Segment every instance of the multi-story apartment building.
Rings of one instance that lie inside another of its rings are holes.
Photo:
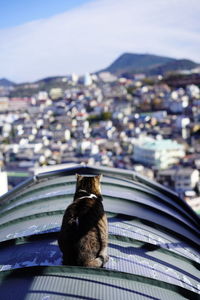
[[[157,169],[163,169],[167,168],[172,165],[178,163],[181,158],[185,156],[185,153],[184,146],[176,142],[169,139],[163,140],[158,140],[150,139],[152,140],[139,141],[139,143],[134,146],[134,152],[133,156],[134,160],[143,164],[147,166],[152,166],[156,168]]]

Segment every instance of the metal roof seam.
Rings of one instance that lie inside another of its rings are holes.
[[[22,208],[30,206],[33,204],[37,203],[38,201],[38,203],[45,202],[49,200],[49,197],[40,197],[42,198],[35,199],[28,202],[23,203],[16,206],[7,210],[2,212],[0,210],[0,218],[5,215],[9,214],[10,212],[20,210]],[[64,198],[63,195],[59,195],[51,197],[51,200],[56,200],[60,198]]]
[[[127,242],[131,244],[145,245],[145,249],[146,249],[151,252],[152,251],[156,251],[164,253],[176,258],[179,260],[186,262],[192,265],[198,270],[200,270],[200,261],[199,263],[191,259],[180,254],[175,253],[169,250],[170,249],[163,248],[159,245],[157,245],[147,242],[141,241],[141,240],[123,236],[115,234],[110,234],[109,232],[109,243],[113,240],[125,242]],[[15,238],[3,241],[0,242],[1,247],[2,246],[13,245],[18,245],[22,244],[31,243],[35,241],[43,240],[45,238],[50,239],[48,238],[53,238],[57,239],[59,231],[53,231],[55,232],[41,233]]]
[[[173,195],[177,196],[177,194],[169,189],[155,182],[148,179],[141,175],[138,175],[136,172],[122,169],[116,169],[105,167],[95,167],[87,165],[88,166],[83,166],[79,165],[72,168],[61,170],[44,173],[37,175],[37,179],[42,178],[48,176],[59,175],[63,174],[70,175],[74,174],[78,171],[76,170],[81,170],[85,172],[83,173],[89,174],[87,173],[96,174],[102,173],[99,171],[103,171],[104,173],[111,174],[119,175],[121,177],[122,175],[122,180],[124,180],[124,175],[125,175],[132,180],[135,178],[136,179],[135,181],[141,182],[146,184],[152,186],[152,184],[155,189],[155,186],[161,190],[166,192],[170,194],[170,195],[174,194]]]
[[[45,178],[46,180],[44,181],[48,181],[48,179],[44,177],[44,174],[41,175],[43,175],[41,179],[41,177],[37,175],[37,176],[32,177],[33,180],[29,180],[26,184],[26,182],[24,183],[22,187],[25,187],[27,183],[27,187],[27,189],[29,185],[30,187],[30,184],[34,184],[35,182],[39,182],[40,180]],[[159,196],[155,193],[155,189],[156,183],[154,186],[154,191],[150,190],[148,192],[152,194],[156,197],[157,197]],[[142,186],[143,193],[144,192],[146,192],[146,187]],[[197,218],[198,217],[195,213],[196,217],[196,222],[199,222],[199,218]],[[190,210],[190,214],[191,212],[191,210],[187,204],[186,208]],[[23,195],[20,195],[14,198],[19,198],[20,196],[23,197]],[[161,198],[159,197],[163,202],[164,198],[163,200],[163,194]],[[180,203],[184,206],[186,205],[184,202]],[[50,173],[45,173],[45,177],[46,176]],[[131,181],[132,184],[135,184],[133,183],[135,182]],[[139,190],[141,191],[141,185]],[[13,191],[13,194],[15,191],[17,190]],[[137,187],[133,187],[136,188],[137,190]],[[176,198],[180,199],[177,197],[176,197]],[[192,213],[194,213],[193,210]],[[4,196],[3,198],[5,198]],[[1,201],[1,197],[0,199]],[[152,187],[151,188],[152,190]],[[172,194],[171,195],[172,197]],[[194,218],[194,215],[193,216]]]
[[[29,218],[34,219],[38,217],[41,217],[45,215],[50,215],[61,214],[61,215],[64,213],[65,209],[63,210],[57,210],[39,213],[31,215],[28,215],[24,217],[22,217],[0,224],[0,228],[7,226],[8,224],[12,224],[17,223],[24,220],[31,219]],[[169,230],[172,233],[178,235],[176,236],[180,236],[188,241],[189,238],[190,242],[195,243],[195,245],[199,245],[200,242],[198,242],[198,244],[192,239],[187,236],[184,235],[179,232],[176,231],[165,227],[164,226],[165,230]],[[154,222],[150,222],[153,226],[157,225],[161,227],[159,228],[164,227],[160,225],[162,224],[158,224]],[[145,221],[149,221],[150,220],[144,219],[140,217],[140,219]],[[189,227],[191,231],[193,229]],[[172,219],[174,218],[172,217],[171,217]],[[176,219],[175,219],[176,221],[178,220]],[[160,210],[159,213],[160,215]],[[185,223],[184,226],[185,228]],[[196,230],[195,233],[196,235]],[[152,210],[152,207],[151,208]]]
[[[155,244],[159,245],[164,243],[167,245],[166,246],[171,244],[173,245],[174,243],[178,245],[181,243],[182,247],[178,252],[179,252],[181,256],[183,254],[179,251],[182,249],[190,254],[189,248],[191,248],[189,245],[179,239],[174,239],[174,235],[170,234],[169,236],[169,231],[166,231],[166,228],[161,227],[160,225],[152,224],[152,222],[140,219],[140,220],[135,218],[133,223],[131,224],[125,220],[123,220],[119,221],[121,225],[125,225],[129,227],[131,226],[130,232],[134,231],[134,233],[138,234],[138,228],[139,230],[139,235],[141,230],[147,233],[148,240],[149,242],[149,236],[151,236],[150,240],[154,240],[154,246]],[[123,230],[129,231],[129,229],[125,228],[123,227],[125,226],[117,226],[117,228],[119,228]],[[112,223],[110,223],[110,219],[108,219],[109,223],[109,228],[112,228]],[[137,224],[137,226],[135,222],[136,220],[141,222],[141,225]],[[197,260],[194,261],[200,262],[200,259],[198,254],[198,258],[196,257]],[[141,233],[141,234],[144,238],[145,235]],[[156,239],[153,238],[152,235],[156,237]],[[173,248],[169,250],[171,251],[173,249],[174,252],[174,248]],[[155,233],[155,230],[159,232]],[[153,233],[152,229],[154,229]],[[163,239],[164,236],[164,241]]]
[[[10,221],[0,224],[0,228],[3,227],[5,227],[11,224],[15,224],[25,220],[34,219],[38,218],[39,217],[50,215],[63,215],[65,210],[53,210],[55,211],[44,212],[31,215],[28,215],[20,218],[14,219]]]
[[[198,223],[192,219],[189,215],[190,222],[191,220],[193,224],[197,225]],[[181,213],[181,215],[183,211],[181,210],[183,209],[177,209],[177,207],[175,207],[177,211]],[[174,205],[173,205],[168,202],[168,203],[172,209],[172,206],[174,209]],[[15,198],[15,201],[17,201],[18,197],[20,200],[20,196],[19,196]],[[184,216],[185,214],[188,220],[188,215],[185,211]],[[56,196],[54,196],[58,198],[62,196],[58,195]],[[10,203],[14,202],[12,201],[10,202],[6,205],[7,207]],[[41,202],[43,198],[40,198]],[[156,194],[155,197],[157,198]],[[24,196],[23,194],[22,197]],[[159,199],[161,199],[160,197]],[[35,199],[34,201],[36,201]]]
[[[22,204],[17,205],[14,207],[10,209],[5,210],[5,213],[4,211],[0,211],[0,215],[2,216],[8,212],[13,210],[15,209],[19,209],[27,205],[31,205],[31,204],[36,202],[37,201],[41,201],[39,202],[45,201],[50,198],[48,197],[50,196],[45,196],[47,197],[38,197],[34,199],[33,199],[30,201],[28,201]],[[73,199],[73,194],[71,193],[63,193],[63,195],[58,195],[49,197],[52,199],[55,199],[55,201],[58,197],[58,199],[63,197],[71,195]],[[115,198],[115,196],[112,196],[108,195],[108,196],[104,194],[103,197]],[[135,200],[128,198],[127,200],[138,202],[139,201]],[[125,199],[124,197],[120,197],[120,199],[124,199],[125,200]],[[11,204],[10,203],[8,204],[7,205],[7,206]],[[196,223],[192,222],[193,223],[196,225]],[[179,209],[178,212],[180,212]],[[153,207],[152,205],[151,207]]]
[[[103,268],[97,269],[80,267],[54,266],[48,267],[40,266],[32,267],[27,267],[13,270],[5,271],[0,272],[0,281],[10,278],[13,276],[18,278],[26,278],[31,276],[38,277],[47,277],[51,276],[52,277],[56,276],[63,277],[66,281],[66,279],[71,278],[75,280],[82,280],[86,282],[94,283],[98,283],[100,285],[105,285],[110,286],[117,289],[121,287],[123,281],[140,282],[145,285],[145,284],[149,285],[163,289],[173,291],[178,295],[182,295],[184,297],[188,297],[187,299],[199,300],[199,295],[195,291],[189,290],[184,287],[179,286],[156,279],[139,275],[132,274],[118,271],[110,270]],[[97,279],[97,275],[99,279],[100,278],[107,278],[107,282],[105,284]],[[115,279],[115,284],[109,284],[110,279]],[[158,300],[161,298],[150,297]],[[123,291],[128,291],[125,287]]]
[[[56,299],[67,296],[80,297],[84,299],[105,299],[110,295],[115,295],[115,299],[119,300],[124,298],[131,300],[140,297],[157,300],[162,299],[174,299],[185,298],[194,300],[199,299],[200,283],[198,275],[200,268],[198,217],[176,194],[130,170],[113,169],[104,167],[93,167],[86,165],[78,165],[78,166],[37,175],[22,184],[12,191],[0,198],[0,203],[10,202],[9,204],[1,206],[0,223],[1,232],[0,291],[2,297],[10,294],[13,287],[17,281],[18,299],[51,296]],[[62,266],[62,257],[57,241],[63,215],[67,205],[73,197],[73,191],[76,182],[75,173],[94,175],[103,173],[104,177],[102,182],[104,205],[108,220],[108,251],[110,258],[104,268],[95,269],[91,268]],[[13,269],[10,271],[3,271],[7,268]],[[27,281],[27,285],[23,286]]]
[[[129,199],[121,198],[119,198],[119,200],[123,200],[133,203],[131,202],[136,202],[137,204],[137,205],[146,207],[151,209],[152,210],[156,211],[158,213],[169,217],[173,220],[174,220],[179,223],[183,225],[188,227],[189,229],[193,231],[197,234],[199,234],[199,232],[198,228],[194,228],[194,227],[187,223],[187,224],[182,220],[176,216],[165,211],[144,203],[141,203],[137,201],[133,201]],[[45,202],[50,198],[48,197],[44,197],[46,198],[39,199],[29,203],[23,204],[20,207],[19,205],[19,209],[24,206],[30,206],[31,204],[36,202],[36,201],[40,202],[45,201]],[[55,197],[51,197],[56,200],[57,199],[63,197],[61,196],[53,196]],[[108,198],[113,198],[116,202],[116,197],[109,196]],[[3,224],[0,224],[0,228],[1,226]],[[5,211],[5,215],[7,214]],[[17,208],[18,207],[14,208],[17,209]]]
[[[199,263],[190,259],[191,258],[186,258],[186,257],[180,254],[175,253],[171,251],[170,250],[170,249],[163,248],[159,245],[157,245],[139,240],[140,239],[135,239],[114,234],[109,234],[109,240],[117,240],[136,244],[141,245],[141,244],[145,245],[146,249],[150,251],[148,252],[155,251],[156,251],[164,253],[176,258],[182,261],[184,261],[192,265],[198,270],[200,270],[200,261]]]

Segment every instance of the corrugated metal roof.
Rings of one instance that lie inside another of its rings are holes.
[[[0,198],[1,207],[0,216],[0,292],[2,299],[12,299],[12,290],[16,291],[14,298],[19,299],[73,299],[121,299],[125,297],[129,299],[198,299],[200,295],[200,282],[199,278],[200,260],[199,218],[186,203],[181,200],[176,194],[158,184],[138,175],[134,172],[117,169],[105,168],[96,168],[85,166],[75,166],[71,168],[38,175],[27,181]],[[61,254],[57,242],[57,237],[65,208],[72,201],[75,188],[75,173],[88,174],[103,174],[102,185],[102,192],[104,200],[104,206],[107,213],[109,225],[109,260],[103,269],[93,269],[74,267],[65,267],[61,265]]]

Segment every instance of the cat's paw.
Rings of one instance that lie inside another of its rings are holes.
[[[104,257],[104,263],[107,263],[109,259],[109,256],[107,255],[105,256]]]
[[[99,257],[102,261],[103,264],[107,263],[109,259],[109,256],[107,255],[99,255]]]

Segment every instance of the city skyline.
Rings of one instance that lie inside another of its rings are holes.
[[[19,18],[19,11],[14,12],[17,1],[12,1],[12,14],[9,15],[11,22],[7,15],[11,4],[3,6],[2,13],[4,17],[0,24],[0,63],[1,67],[0,78],[5,77],[18,83],[25,81],[32,81],[49,76],[64,75],[71,73],[83,74],[87,72],[93,72],[105,68],[124,52],[139,53],[149,53],[178,58],[188,58],[200,63],[199,49],[200,45],[200,22],[198,16],[200,12],[200,5],[197,0],[160,1],[152,0],[147,2],[128,0],[117,2],[113,0],[94,0],[86,1],[82,0],[63,2],[65,1],[49,2],[43,1],[43,5],[38,7],[37,12],[30,8],[38,6],[36,1],[25,6],[21,0],[17,8],[24,7],[20,15],[24,17]],[[7,23],[3,22],[7,16]]]

